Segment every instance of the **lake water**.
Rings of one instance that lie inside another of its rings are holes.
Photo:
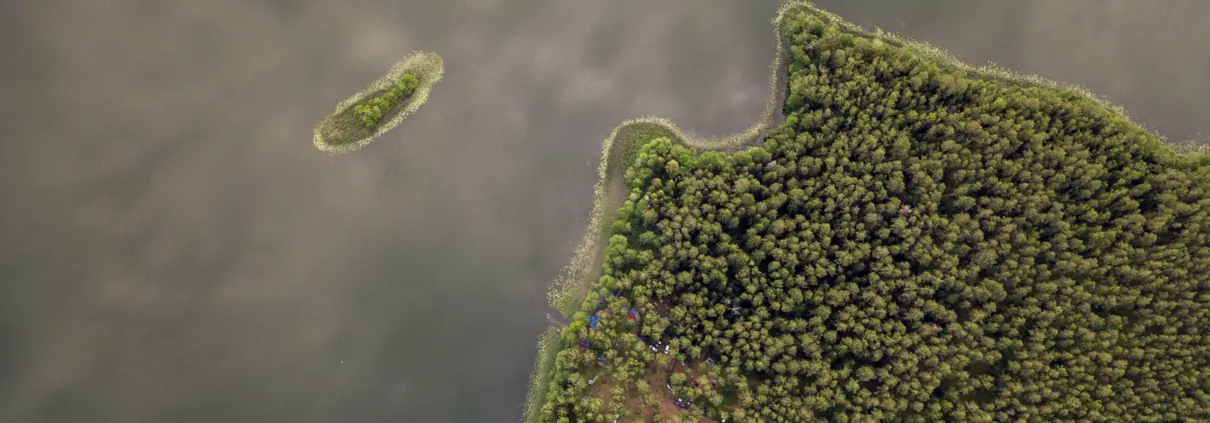
[[[226,0],[184,2],[51,0],[0,4],[0,195],[0,422],[511,422],[519,419],[537,336],[544,325],[545,291],[582,235],[602,140],[622,120],[647,114],[669,117],[693,133],[712,135],[743,129],[757,116],[766,95],[776,1],[669,0],[241,2]],[[1123,0],[1012,1],[972,4],[962,1],[833,1],[818,4],[862,25],[877,26],[933,42],[974,63],[992,62],[1088,86],[1175,140],[1209,133],[1210,2],[1166,0],[1163,7]],[[436,51],[445,58],[446,76],[417,114],[365,150],[338,157],[324,156],[311,145],[311,129],[340,100],[356,92],[414,49]]]

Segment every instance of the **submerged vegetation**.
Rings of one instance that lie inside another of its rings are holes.
[[[763,145],[736,152],[700,151],[670,126],[628,133],[621,147],[607,143],[595,208],[619,210],[610,225],[590,228],[589,237],[607,236],[607,248],[578,250],[575,265],[600,257],[600,273],[580,272],[594,281],[583,297],[565,289],[551,301],[578,310],[558,339],[543,338],[560,351],[540,362],[534,378],[545,395],[530,402],[528,417],[541,422],[619,421],[984,421],[1181,421],[1210,419],[1210,168],[1204,154],[1179,155],[1116,109],[1084,91],[998,70],[971,68],[928,46],[880,33],[867,33],[803,2],[786,5],[775,22],[788,46],[785,122],[767,133]]]
[[[373,82],[369,87],[338,104],[334,112],[314,128],[314,144],[320,151],[347,152],[360,149],[399,124],[426,102],[433,86],[443,78],[443,59],[435,53],[415,52],[400,62],[395,64],[387,75]]]

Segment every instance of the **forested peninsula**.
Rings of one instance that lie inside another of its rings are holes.
[[[339,103],[334,112],[318,124],[314,130],[314,145],[323,152],[347,152],[359,150],[386,132],[397,126],[407,117],[419,109],[427,100],[432,87],[441,80],[443,73],[443,60],[439,55],[429,52],[415,52],[393,66],[387,75],[373,82],[364,90]]]
[[[694,142],[664,120],[629,121],[607,139],[589,234],[550,302],[572,318],[566,329],[543,336],[526,411],[527,422],[806,422],[1209,421],[1210,412],[1210,156],[1180,153],[1087,91],[997,69],[970,67],[934,48],[889,34],[867,32],[805,2],[785,5],[774,22],[780,47],[774,87],[784,121],[771,129],[766,115],[747,133],[714,144]]]

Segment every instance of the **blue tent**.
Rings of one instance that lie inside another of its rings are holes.
[[[599,316],[594,314],[590,317],[589,321],[589,325],[594,329],[596,329],[600,321],[600,317]]]
[[[584,348],[588,348],[590,344],[586,341],[581,341],[579,345]]]

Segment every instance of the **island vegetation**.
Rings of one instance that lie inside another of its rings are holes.
[[[972,68],[932,47],[885,33],[868,32],[803,2],[785,5],[774,22],[783,50],[780,104],[785,121],[766,132],[767,115],[755,127],[764,136],[731,138],[729,143],[698,143],[662,120],[627,122],[607,140],[589,233],[550,301],[572,317],[566,328],[544,334],[525,418],[542,422],[693,422],[1186,421],[1210,421],[1210,155],[1178,153],[1112,106],[1085,91],[993,68]],[[604,226],[605,209],[617,212]]]
[[[367,129],[372,129],[379,124],[384,116],[392,111],[400,104],[407,100],[415,91],[419,82],[413,73],[406,73],[396,79],[394,85],[383,94],[365,103],[354,106],[354,113],[359,122]]]
[[[393,66],[387,75],[375,81],[364,90],[339,103],[333,113],[318,124],[314,131],[314,144],[320,150],[330,152],[347,152],[360,149],[399,124],[426,102],[433,86],[442,79],[443,71],[443,60],[438,54],[427,52],[416,52]]]

